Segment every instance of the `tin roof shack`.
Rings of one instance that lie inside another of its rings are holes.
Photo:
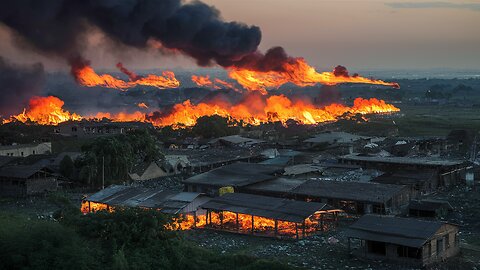
[[[398,213],[402,211],[403,206],[407,205],[410,199],[410,193],[408,187],[397,185],[390,185],[371,183],[322,180],[305,180],[295,179],[277,178],[266,181],[249,185],[243,188],[243,192],[255,194],[263,195],[307,201],[312,201],[326,203],[331,206],[352,214],[376,213],[381,214]]]
[[[333,132],[329,131],[315,135],[315,137],[304,140],[304,143],[307,148],[336,148],[340,149],[342,153],[353,153],[355,146],[360,145],[364,146],[366,143],[370,142],[371,137],[361,136],[344,132]]]
[[[326,231],[336,224],[338,210],[333,209],[325,204],[321,203],[297,201],[256,195],[236,193],[228,193],[222,196],[214,198],[200,207],[207,210],[207,216],[205,228],[209,228],[240,233],[283,238],[294,238],[299,239],[313,234],[319,231]]]
[[[241,135],[232,135],[230,136],[220,137],[212,140],[208,143],[209,145],[217,147],[225,146],[234,147],[244,147],[248,148],[257,145],[261,144],[266,142],[261,140],[248,138],[240,136]]]
[[[465,181],[465,175],[468,164],[462,160],[448,160],[423,157],[385,157],[354,154],[349,154],[339,158],[339,162],[345,164],[359,165],[365,168],[373,168],[387,172],[410,171],[435,171],[436,177],[432,183],[432,188],[449,187],[459,184],[463,184]]]
[[[252,163],[245,163],[240,162],[217,168],[207,172],[193,176],[183,181],[186,190],[190,192],[199,192],[206,193],[210,195],[219,195],[219,189],[223,187],[234,187],[235,192],[239,192],[246,186],[255,183],[257,183],[272,179],[283,172],[282,168],[278,166]]]
[[[4,167],[0,169],[0,195],[5,196],[22,197],[44,193],[48,191],[53,191],[57,189],[57,179],[51,174],[53,173],[50,169],[42,167],[25,165],[12,166]]]
[[[118,207],[136,207],[153,209],[157,209],[164,213],[171,214],[183,214],[185,218],[186,222],[180,226],[185,229],[195,225],[194,218],[199,212],[198,206],[210,200],[210,198],[199,193],[186,192],[166,191],[159,189],[151,189],[127,186],[116,185],[112,185],[88,197],[82,202],[81,209],[82,213],[87,213],[102,210],[112,210]]]
[[[441,217],[445,217],[449,212],[453,210],[453,208],[448,201],[434,200],[412,200],[408,206],[408,210],[409,216],[422,217],[436,218]]]
[[[411,197],[411,195],[408,187],[399,185],[391,185],[370,183],[320,180],[309,180],[292,190],[291,194],[294,194],[297,199],[317,201],[326,203],[350,213],[358,214],[373,213],[381,214],[400,213],[403,206],[407,205]]]
[[[423,171],[406,171],[388,172],[381,175],[371,180],[373,182],[384,184],[392,184],[405,185],[410,187],[412,192],[412,197],[417,197],[422,194],[428,194],[434,192],[437,188],[437,177],[435,171],[431,170],[427,170]]]
[[[47,154],[51,153],[51,142],[45,142],[41,143],[27,144],[7,145],[5,146],[0,146],[0,156],[24,157],[31,155],[40,154]]]
[[[423,266],[442,261],[457,254],[459,250],[458,226],[444,222],[419,220],[415,219],[373,215],[366,215],[362,217],[347,230],[347,234],[349,243],[349,251],[352,247],[351,240],[356,239],[356,249],[353,253],[359,256],[377,260],[387,259],[396,261],[403,264]]]

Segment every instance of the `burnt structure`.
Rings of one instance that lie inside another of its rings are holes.
[[[164,213],[173,214],[194,214],[198,209],[199,205],[210,199],[199,193],[180,192],[172,191],[165,191],[161,189],[151,189],[118,185],[112,185],[90,196],[83,200],[81,209],[83,213],[87,213],[102,210],[112,210],[118,207],[120,208],[133,207],[156,209]]]
[[[372,168],[387,172],[402,172],[409,171],[424,172],[433,171],[435,175],[433,179],[429,184],[429,189],[434,189],[445,187],[450,187],[459,184],[463,184],[465,181],[465,175],[468,164],[462,160],[441,160],[429,158],[393,157],[384,157],[365,155],[352,154],[339,157],[339,163],[362,166],[364,168]]]
[[[371,259],[380,260],[385,259],[397,261],[398,264],[423,266],[442,261],[448,258],[456,255],[459,251],[459,245],[458,226],[444,222],[419,220],[415,219],[373,215],[365,215],[350,227],[347,232],[349,249],[355,255]],[[355,250],[351,250],[355,245]]]
[[[0,195],[5,196],[18,197],[22,197],[44,193],[49,191],[53,191],[57,189],[57,179],[53,175],[50,169],[43,167],[28,165],[17,165],[13,166],[8,166],[0,168]]]
[[[250,185],[245,188],[245,192],[271,196],[289,198],[304,201],[311,201],[325,203],[333,207],[341,209],[348,213],[355,214],[375,213],[380,214],[401,213],[403,206],[407,205],[411,197],[408,186],[369,183],[322,180],[305,180],[278,178],[256,184]]]
[[[241,233],[281,238],[293,238],[298,239],[306,237],[320,231],[326,231],[336,226],[338,210],[334,209],[323,203],[297,201],[256,195],[236,193],[229,193],[222,196],[214,198],[200,207],[207,210],[206,221],[205,228]]]

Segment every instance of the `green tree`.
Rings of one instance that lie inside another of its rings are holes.
[[[235,126],[230,125],[229,119],[218,115],[214,115],[210,116],[203,116],[197,119],[197,123],[195,125],[192,129],[192,131],[195,135],[204,137],[205,138],[221,137],[238,133],[238,127],[233,127]]]
[[[70,156],[69,155],[65,155],[61,161],[60,164],[60,173],[64,176],[68,178],[69,178],[72,176],[75,166],[74,168],[74,163]]]

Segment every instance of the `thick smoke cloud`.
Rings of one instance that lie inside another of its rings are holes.
[[[13,65],[0,56],[0,115],[9,115],[15,113],[17,113],[27,106],[29,100],[32,96],[39,95],[45,82],[45,75],[43,66],[39,63],[28,67]]]
[[[16,31],[21,39],[41,52],[58,56],[68,59],[81,55],[85,47],[88,32],[93,27],[98,28],[114,41],[122,44],[139,48],[146,48],[152,39],[160,42],[163,47],[181,52],[194,58],[198,64],[203,66],[215,63],[225,66],[250,66],[264,69],[270,66],[277,66],[278,57],[283,57],[283,50],[276,49],[264,56],[256,51],[261,39],[261,33],[258,27],[235,22],[227,22],[223,21],[218,10],[199,1],[185,3],[180,0],[53,0],[46,1],[30,0],[0,0],[0,21]]]

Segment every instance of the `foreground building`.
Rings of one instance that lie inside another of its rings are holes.
[[[141,208],[156,209],[169,214],[175,214],[196,215],[199,206],[210,199],[199,193],[168,191],[160,189],[151,189],[127,186],[116,185],[112,185],[90,196],[83,200],[81,210],[84,214],[101,210],[105,210],[112,211],[116,208],[137,207]]]
[[[321,202],[343,210],[352,214],[361,214],[370,213],[385,214],[400,213],[405,205],[406,206],[411,198],[410,190],[407,186],[382,184],[371,183],[323,180],[305,180],[295,179],[278,178],[246,186],[243,190],[248,193],[278,197],[307,201]]]
[[[256,195],[236,193],[229,193],[222,196],[214,198],[200,206],[207,211],[205,228],[214,229],[239,233],[273,237],[284,238],[293,238],[298,239],[306,237],[320,231],[326,231],[336,226],[337,216],[340,211],[332,208],[323,203],[297,201]]]
[[[459,250],[458,226],[444,222],[419,220],[415,219],[373,215],[364,215],[347,230],[349,250],[353,247],[352,242],[356,244],[352,253],[358,256],[376,260],[381,260],[385,259],[397,261],[401,264],[423,266],[442,261],[457,254]]]

